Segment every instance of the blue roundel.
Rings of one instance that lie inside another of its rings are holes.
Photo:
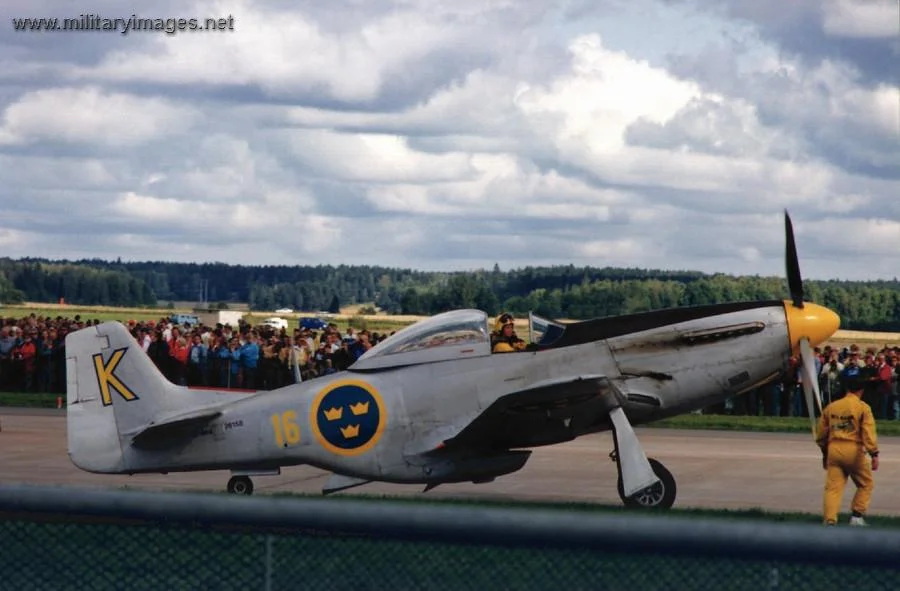
[[[378,433],[382,417],[379,402],[371,392],[357,385],[340,385],[324,395],[320,400],[316,414],[315,422],[322,439],[333,447],[342,450],[355,450],[369,444]]]

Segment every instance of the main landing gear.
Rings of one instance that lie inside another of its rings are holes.
[[[617,406],[609,412],[613,427],[615,449],[610,455],[610,459],[617,463],[619,473],[617,485],[618,494],[627,508],[650,508],[667,509],[673,506],[676,496],[676,484],[673,476],[658,460],[647,458],[622,408]]]

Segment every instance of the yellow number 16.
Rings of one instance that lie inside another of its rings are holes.
[[[300,439],[300,429],[296,422],[297,417],[297,413],[291,409],[280,414],[275,414],[271,416],[276,442],[281,447],[286,447],[298,443]]]

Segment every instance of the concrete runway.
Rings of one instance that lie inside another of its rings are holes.
[[[678,492],[675,507],[758,509],[820,513],[824,478],[820,455],[809,434],[790,434],[644,429],[636,429],[648,456],[663,462],[676,478]],[[19,483],[117,488],[223,490],[230,475],[227,471],[157,475],[110,476],[85,473],[73,465],[67,457],[65,411],[0,408],[0,484]],[[613,446],[610,432],[536,450],[523,470],[485,484],[446,484],[426,493],[434,497],[509,498],[529,500],[620,504],[616,491],[616,467],[607,457]],[[879,444],[882,452],[870,514],[900,515],[900,437],[881,437]],[[287,491],[319,493],[329,473],[309,467],[284,468],[281,475],[254,477],[256,494]],[[374,483],[350,490],[346,494],[420,495],[421,486]],[[855,487],[848,481],[841,509],[847,511]]]

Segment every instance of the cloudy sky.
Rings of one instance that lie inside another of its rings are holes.
[[[375,264],[431,269],[558,264],[629,266],[783,275],[783,208],[792,212],[805,277],[858,279],[900,276],[900,11],[896,0],[343,0],[175,2],[4,0],[0,13],[0,255],[63,258],[85,257],[271,264]],[[233,31],[132,31],[15,31],[13,18],[75,17],[85,13],[104,17],[233,18]]]

